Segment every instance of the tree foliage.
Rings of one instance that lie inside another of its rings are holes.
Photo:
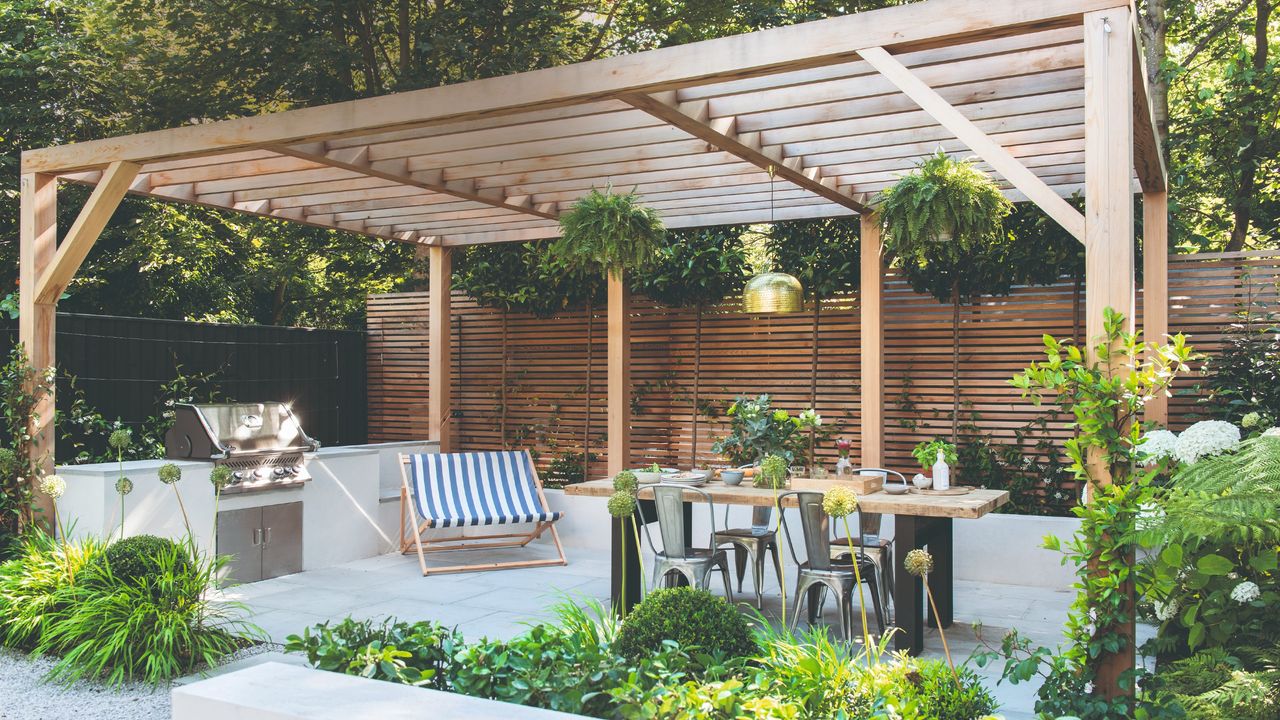
[[[774,224],[766,239],[766,247],[773,258],[775,269],[796,276],[801,282],[806,295],[811,298],[824,299],[855,290],[860,286],[860,225],[856,219],[840,218],[821,219],[782,222]]]
[[[665,305],[679,307],[716,304],[732,294],[741,290],[745,280],[746,253],[742,244],[742,228],[737,226],[719,226],[668,232],[662,244],[657,249],[654,260],[647,273],[632,277],[632,289]]]

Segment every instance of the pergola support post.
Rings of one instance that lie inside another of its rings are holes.
[[[1168,214],[1167,191],[1143,193],[1143,338],[1149,342],[1163,343],[1168,333],[1169,290],[1168,285]],[[1160,394],[1149,401],[1145,408],[1145,420],[1163,426],[1168,425],[1168,395]]]
[[[627,468],[630,458],[631,384],[630,380],[631,350],[630,293],[622,270],[609,273],[607,285],[607,406],[608,410],[607,429],[608,456],[607,467],[610,477]]]
[[[451,414],[450,399],[452,394],[451,357],[451,249],[441,246],[430,246],[429,251],[429,285],[430,291],[428,329],[429,358],[428,365],[428,439],[439,443],[439,452],[446,453],[452,450]]]
[[[1104,312],[1108,307],[1125,316],[1126,330],[1133,330],[1135,305],[1134,268],[1134,199],[1131,182],[1134,148],[1133,36],[1130,30],[1130,10],[1125,6],[1084,14],[1085,86],[1085,152],[1086,340],[1091,361],[1099,360],[1093,346],[1105,335]],[[1103,697],[1111,699],[1133,695],[1132,683],[1122,684],[1122,679],[1135,664],[1133,601],[1134,588],[1131,580],[1118,589],[1128,596],[1129,622],[1119,631],[1128,638],[1122,650],[1100,656],[1095,686]],[[1104,485],[1112,481],[1110,470],[1100,452],[1093,451],[1088,459],[1092,481]],[[1123,371],[1118,365],[1108,370]]]
[[[879,220],[875,214],[865,213],[860,216],[860,284],[859,297],[860,319],[860,385],[861,465],[865,467],[884,467],[883,447],[884,373],[883,356],[883,314],[882,310],[884,265]]]
[[[21,175],[19,341],[24,348],[30,365],[40,371],[55,364],[56,296],[48,302],[37,302],[37,292],[40,279],[52,263],[57,249],[57,180],[55,176],[41,173],[25,173]],[[52,389],[35,407],[28,426],[32,438],[29,458],[33,467],[41,474],[52,472],[54,465],[54,396]],[[41,493],[35,492],[35,509],[46,518],[52,518],[53,505],[51,499]],[[33,520],[32,515],[20,519],[24,524]]]

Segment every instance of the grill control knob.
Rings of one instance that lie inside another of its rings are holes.
[[[278,478],[283,477],[287,474],[286,468],[280,467],[276,467],[273,471],[273,475]]]

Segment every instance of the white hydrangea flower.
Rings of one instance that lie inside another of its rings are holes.
[[[1233,448],[1240,443],[1241,436],[1240,429],[1231,423],[1225,421],[1209,420],[1195,423],[1179,434],[1173,455],[1178,461],[1187,464],[1195,463],[1201,458],[1219,454]]]
[[[1154,605],[1156,618],[1160,621],[1164,622],[1169,620],[1175,616],[1179,608],[1176,600],[1171,599],[1167,602],[1156,601]]]
[[[1243,428],[1250,428],[1254,427],[1259,423],[1261,419],[1258,412],[1249,412],[1241,418],[1240,426]]]
[[[1154,430],[1145,434],[1141,444],[1137,447],[1144,465],[1153,465],[1162,460],[1173,458],[1178,438],[1173,432],[1166,430]]]
[[[1280,427],[1274,427],[1267,430],[1262,433],[1263,436],[1272,437],[1280,437]]]
[[[1232,599],[1239,603],[1243,604],[1251,602],[1259,598],[1261,594],[1259,587],[1253,581],[1245,581],[1240,583],[1233,588],[1230,595]]]

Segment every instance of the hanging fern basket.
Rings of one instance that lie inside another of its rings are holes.
[[[917,168],[881,194],[877,208],[888,246],[898,256],[918,255],[932,243],[959,243],[965,248],[992,239],[1002,230],[1003,220],[1013,208],[993,180],[967,160],[956,160],[941,150],[922,161]]]
[[[562,235],[550,249],[571,268],[610,274],[630,270],[643,270],[653,263],[665,235],[665,229],[656,211],[641,204],[637,195],[630,193],[614,193],[611,187],[602,192],[595,189],[578,201],[560,220]]]

